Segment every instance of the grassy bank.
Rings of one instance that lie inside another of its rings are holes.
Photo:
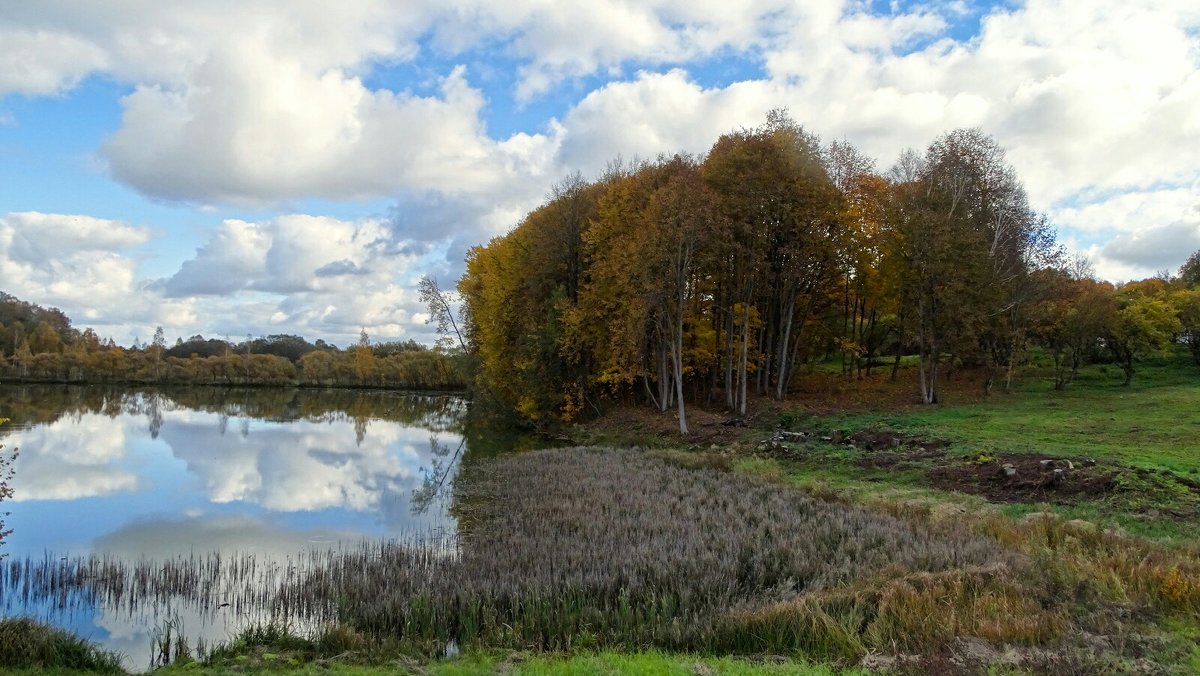
[[[553,653],[522,651],[473,651],[451,657],[420,658],[377,645],[346,649],[344,628],[338,628],[312,639],[270,631],[252,631],[198,659],[186,655],[154,672],[163,674],[184,673],[226,674],[268,672],[363,675],[386,674],[410,674],[456,676],[503,674],[538,676],[568,675],[651,674],[662,675],[726,674],[732,676],[767,676],[776,675],[819,676],[867,673],[859,669],[840,669],[830,665],[774,656],[742,657],[722,657],[644,650],[624,652],[582,650],[569,653]]]
[[[32,673],[65,672],[122,673],[119,656],[101,650],[85,640],[58,629],[52,628],[27,619],[0,619],[0,668],[6,672],[25,671]]]

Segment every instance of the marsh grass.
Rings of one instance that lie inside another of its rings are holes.
[[[682,651],[782,652],[851,659],[873,645],[862,636],[879,603],[845,604],[846,613],[811,599],[828,590],[842,589],[885,572],[893,578],[991,566],[1005,571],[1022,565],[989,539],[929,531],[851,506],[824,503],[797,491],[768,486],[744,476],[678,467],[635,450],[574,449],[533,452],[464,467],[458,486],[459,544],[457,557],[416,560],[411,549],[384,550],[379,558],[341,557],[331,575],[347,583],[337,589],[342,621],[369,635],[397,637],[430,654],[451,638],[463,645],[554,650],[656,647]],[[809,613],[782,612],[798,601]],[[310,596],[327,588],[319,582]]]

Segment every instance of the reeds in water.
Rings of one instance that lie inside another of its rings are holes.
[[[527,453],[464,466],[456,487],[456,511],[461,523],[456,556],[431,556],[420,548],[390,547],[341,555],[318,577],[306,580],[314,597],[333,590],[341,620],[370,635],[392,637],[431,653],[450,640],[466,645],[564,650],[579,646],[635,649],[649,645],[682,650],[756,651],[770,649],[848,656],[865,648],[864,632],[880,602],[878,595],[839,615],[854,639],[848,648],[828,651],[819,618],[781,624],[783,637],[765,646],[755,612],[826,590],[845,588],[872,575],[903,576],[1016,565],[992,539],[923,530],[898,519],[813,499],[801,492],[765,486],[744,477],[670,465],[633,450],[573,449]]]

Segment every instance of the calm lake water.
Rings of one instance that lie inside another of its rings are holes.
[[[450,512],[450,485],[468,446],[464,424],[467,402],[459,397],[388,392],[197,388],[159,391],[134,391],[112,387],[0,386],[0,416],[12,419],[0,428],[0,445],[19,449],[13,498],[3,504],[12,533],[1,547],[10,588],[0,588],[0,615],[30,614],[72,630],[126,656],[128,668],[147,668],[153,636],[168,621],[192,640],[221,641],[246,624],[253,614],[244,608],[183,602],[138,607],[99,598],[49,598],[15,592],[11,580],[18,566],[91,556],[133,564],[139,561],[199,560],[218,552],[227,559],[251,556],[257,566],[291,566],[318,551],[395,538],[453,537],[456,522]]]

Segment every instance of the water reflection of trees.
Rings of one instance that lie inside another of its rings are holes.
[[[220,415],[225,430],[228,418],[259,419],[278,422],[303,421],[315,422],[352,421],[361,444],[369,420],[381,420],[423,427],[434,433],[461,434],[467,403],[462,397],[403,392],[360,390],[318,390],[291,388],[225,388],[201,387],[166,389],[132,389],[116,386],[24,385],[0,387],[0,410],[13,421],[10,425],[28,426],[50,424],[65,417],[96,413],[112,418],[123,415],[145,415],[151,436],[157,437],[165,411],[196,410]]]
[[[448,513],[452,494],[452,483],[451,478],[455,476],[468,439],[463,436],[451,453],[451,446],[440,442],[437,436],[431,435],[430,440],[429,467],[421,467],[422,477],[421,485],[413,490],[410,502],[411,511],[415,515],[427,513],[432,506],[437,505],[440,511]]]

